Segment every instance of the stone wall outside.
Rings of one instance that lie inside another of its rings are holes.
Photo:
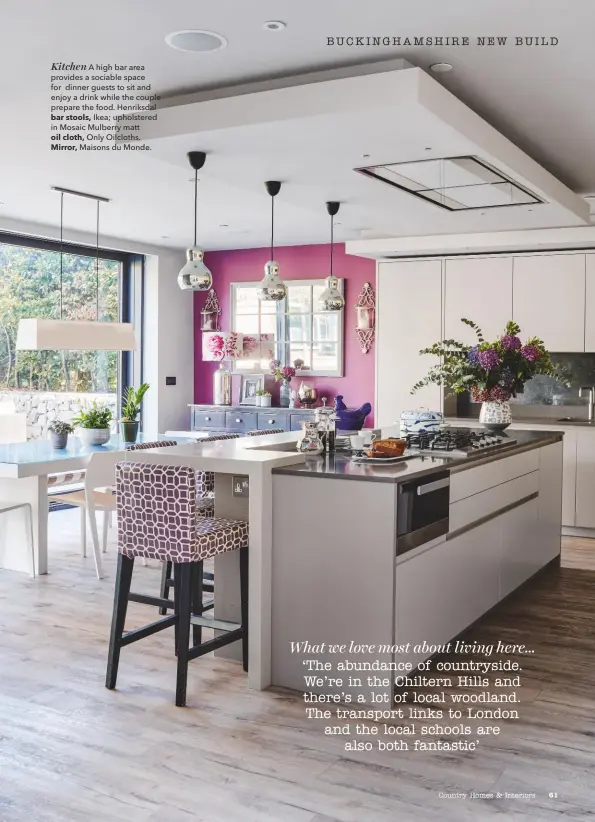
[[[115,419],[117,419],[117,395],[113,394],[32,392],[26,391],[0,390],[0,402],[13,401],[17,413],[27,413],[27,439],[44,439],[48,437],[47,425],[56,418],[66,421],[70,421],[77,416],[81,407],[88,408],[94,401],[101,405],[108,405],[112,410]]]

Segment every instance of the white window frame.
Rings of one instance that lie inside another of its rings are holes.
[[[344,310],[340,312],[337,346],[337,370],[329,370],[300,369],[296,371],[296,375],[302,377],[322,377],[339,378],[344,376]],[[241,288],[252,288],[256,289],[261,287],[261,282],[231,282],[230,287],[231,321],[231,330],[236,330],[236,289]],[[311,279],[290,280],[286,282],[288,287],[297,286],[320,286],[324,281],[318,278]],[[289,341],[286,337],[283,342],[277,339],[277,353],[276,358],[281,360],[281,366],[292,365],[292,362],[284,362],[284,355]],[[262,367],[258,364],[252,369],[236,369],[236,364],[234,360],[231,365],[234,373],[243,374],[262,373]],[[285,309],[282,314],[280,309],[286,307],[286,298],[278,303],[278,320],[288,316]],[[343,295],[344,291],[344,279],[338,279],[338,289]],[[278,325],[279,333],[283,331],[285,323],[281,321]],[[310,318],[315,314],[324,312],[311,311]],[[281,345],[283,354],[279,354]]]

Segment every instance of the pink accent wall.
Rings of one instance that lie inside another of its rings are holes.
[[[336,395],[342,394],[347,407],[358,407],[367,402],[374,403],[374,348],[367,354],[362,354],[355,332],[356,313],[354,309],[355,302],[365,282],[370,282],[375,289],[375,261],[346,255],[343,245],[336,244],[334,250],[333,271],[336,276],[345,279],[344,378],[299,377],[292,380],[292,387],[297,388],[302,379],[318,389],[318,397],[327,396],[330,404]],[[222,309],[221,330],[231,331],[230,284],[234,282],[257,282],[264,276],[264,266],[270,255],[269,249],[253,249],[210,252],[205,255],[205,261],[213,275],[213,284]],[[324,278],[328,276],[329,245],[311,245],[275,248],[275,259],[280,265],[282,280]],[[219,365],[201,360],[200,312],[206,299],[205,295],[196,292],[194,305],[195,319],[195,403],[212,403],[212,375]],[[233,402],[239,398],[240,376],[233,376]],[[273,404],[279,404],[273,381],[267,380],[267,388],[273,395]],[[368,427],[373,424],[373,412],[365,420]]]

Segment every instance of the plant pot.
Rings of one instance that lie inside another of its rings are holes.
[[[511,408],[508,402],[487,401],[482,403],[479,420],[482,425],[488,430],[497,431],[503,430],[511,424],[512,420]]]
[[[258,399],[260,399],[260,406],[263,407],[271,407],[271,396],[262,396]]]
[[[137,441],[139,430],[139,421],[126,421],[120,420],[120,429],[122,438],[125,444],[130,444],[134,443]]]
[[[50,432],[50,439],[53,449],[65,449],[67,445],[68,438],[68,434],[62,434],[55,432]]]
[[[88,446],[103,445],[108,442],[111,436],[110,428],[102,429],[78,428],[78,435],[83,443]]]

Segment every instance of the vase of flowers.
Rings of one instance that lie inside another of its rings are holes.
[[[292,366],[286,366],[281,369],[280,360],[272,360],[270,363],[271,373],[275,380],[281,383],[279,397],[279,401],[280,407],[290,407],[291,395],[290,383],[296,372]]]
[[[462,318],[462,322],[473,329],[477,338],[476,345],[466,345],[453,339],[445,340],[420,351],[420,354],[429,354],[440,358],[440,363],[430,368],[428,375],[414,386],[411,393],[428,384],[442,385],[457,393],[470,392],[473,401],[483,403],[479,420],[487,429],[502,430],[512,422],[509,400],[523,391],[525,383],[538,374],[550,376],[566,385],[567,381],[554,364],[542,341],[536,337],[530,338],[523,344],[519,336],[521,329],[514,321],[508,322],[504,332],[496,341],[486,341],[479,326],[472,321]]]

